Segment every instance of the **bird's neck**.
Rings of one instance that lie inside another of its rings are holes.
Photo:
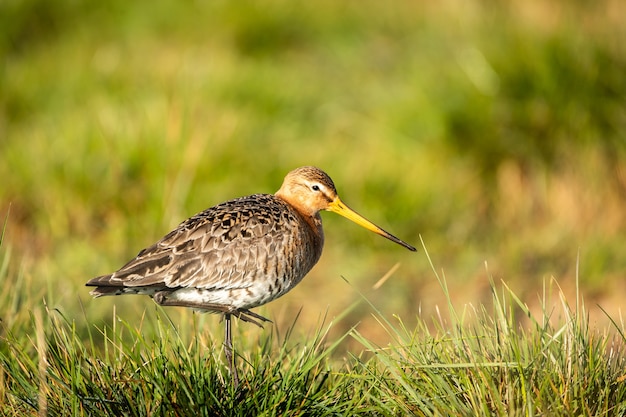
[[[294,208],[297,213],[310,225],[311,229],[319,238],[323,240],[322,220],[319,211],[311,213],[309,208],[305,204],[304,202],[294,196],[292,193],[286,192],[282,188],[275,193],[276,197],[284,201],[289,205]]]

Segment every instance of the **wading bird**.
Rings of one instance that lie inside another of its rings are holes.
[[[276,194],[256,194],[231,200],[205,210],[186,220],[156,243],[145,249],[116,272],[91,279],[86,285],[96,287],[91,293],[95,297],[126,294],[141,294],[151,296],[161,306],[180,306],[222,314],[225,321],[225,354],[234,384],[238,386],[238,376],[234,364],[231,329],[231,315],[260,326],[269,320],[249,310],[278,298],[296,286],[318,261],[321,256],[324,240],[320,211],[325,210],[334,212],[412,251],[416,249],[362,217],[342,202],[330,177],[318,168],[308,166],[298,168],[288,173]]]

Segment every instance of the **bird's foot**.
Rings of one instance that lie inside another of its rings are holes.
[[[246,309],[242,309],[234,311],[232,314],[237,317],[241,320],[245,322],[249,322],[254,324],[262,328],[263,326],[262,322],[267,322],[271,323],[272,321],[258,314]]]

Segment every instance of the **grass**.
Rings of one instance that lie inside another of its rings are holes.
[[[28,299],[28,314],[3,315],[0,343],[0,411],[4,415],[321,415],[571,415],[608,416],[626,413],[626,361],[624,323],[615,321],[602,331],[590,327],[583,298],[576,299],[572,307],[562,294],[560,311],[550,311],[545,304],[543,313],[536,317],[508,287],[491,283],[493,307],[469,306],[458,312],[451,302],[447,305],[451,319],[419,317],[415,328],[407,328],[399,317],[388,318],[364,297],[380,327],[388,334],[390,342],[382,347],[361,334],[356,327],[343,336],[353,338],[363,350],[340,358],[332,355],[343,339],[327,337],[332,324],[320,323],[315,334],[308,338],[292,336],[298,319],[283,335],[274,327],[263,332],[257,340],[244,334],[242,327],[236,341],[242,384],[234,389],[219,345],[195,314],[191,322],[175,323],[161,307],[148,308],[139,323],[128,323],[114,311],[112,326],[87,326],[87,338],[77,330],[88,322],[88,317],[69,319],[62,309],[53,309]],[[447,299],[450,291],[444,279],[435,274]],[[13,282],[4,269],[1,277],[5,288]],[[526,325],[519,325],[518,313],[526,318]],[[553,282],[546,287],[559,289]],[[151,319],[154,326],[144,326]]]
[[[381,398],[400,398],[401,414],[434,415],[621,415],[626,407],[621,386],[624,376],[624,347],[623,322],[602,335],[590,329],[583,299],[577,299],[573,308],[560,292],[562,302],[560,312],[548,310],[547,297],[542,302],[543,312],[539,317],[533,316],[527,306],[504,283],[499,289],[491,282],[493,307],[467,306],[461,313],[449,304],[452,321],[434,320],[435,332],[425,320],[409,331],[398,317],[395,324],[379,316],[381,326],[385,327],[395,344],[383,349],[357,333],[355,337],[363,346],[376,353],[375,367],[384,370],[381,374],[371,373]],[[528,319],[528,325],[520,327],[518,313]],[[445,282],[440,279],[444,293],[448,292]]]
[[[360,412],[364,414],[620,414],[623,393],[621,309],[626,292],[625,132],[626,56],[624,6],[615,1],[491,2],[320,1],[298,4],[283,0],[231,2],[93,2],[81,0],[15,0],[0,2],[0,215],[4,222],[0,259],[1,401],[5,413],[110,410],[131,413],[176,413],[174,404],[226,414],[241,402],[251,414]],[[159,310],[142,298],[91,300],[84,285],[89,278],[112,271],[187,217],[224,200],[245,194],[276,191],[286,172],[305,163],[320,166],[333,177],[344,202],[413,245],[423,235],[442,279],[421,251],[415,257],[335,216],[323,214],[327,246],[320,262],[294,291],[259,311],[276,323],[269,329],[238,328],[239,363],[248,381],[239,391],[228,390],[216,316],[197,316],[181,309]],[[206,387],[201,394],[189,386]]]
[[[265,413],[275,415],[310,413],[317,414],[329,403],[337,412],[348,403],[345,392],[336,391],[329,398],[325,360],[332,347],[322,347],[320,341],[313,340],[301,349],[284,344],[276,349],[270,335],[247,357],[245,385],[235,391],[232,386],[218,347],[213,344],[205,345],[201,336],[189,342],[184,340],[162,312],[157,313],[157,333],[149,336],[115,316],[119,323],[116,329],[101,329],[106,341],[103,346],[83,342],[75,332],[75,324],[68,321],[60,312],[45,310],[46,320],[42,323],[41,312],[32,319],[31,328],[38,337],[33,346],[21,346],[11,333],[6,339],[10,351],[3,353],[3,368],[6,372],[8,392],[3,412],[18,415],[42,413],[53,415],[191,415],[260,415]],[[40,377],[33,380],[31,371]]]

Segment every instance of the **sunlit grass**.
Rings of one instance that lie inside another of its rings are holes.
[[[614,319],[612,325],[601,329],[590,326],[583,297],[570,301],[561,294],[561,306],[556,310],[545,303],[543,311],[537,316],[505,285],[491,284],[492,298],[490,307],[480,304],[458,307],[449,300],[449,289],[443,277],[436,275],[448,304],[441,307],[450,314],[418,319],[415,327],[407,327],[401,317],[388,317],[363,297],[378,325],[387,333],[388,343],[379,346],[355,328],[336,339],[328,335],[333,323],[320,322],[315,333],[307,338],[292,333],[299,321],[282,333],[274,326],[255,338],[240,332],[235,341],[241,384],[233,387],[219,339],[213,339],[194,314],[188,322],[174,322],[160,306],[146,310],[140,322],[130,323],[113,310],[111,325],[93,326],[87,316],[69,318],[62,308],[52,309],[25,294],[22,309],[29,314],[13,314],[3,306],[0,341],[0,412],[4,415],[228,415],[517,415],[620,415],[626,411],[624,324]],[[346,336],[354,339],[361,348],[341,357],[333,353]],[[3,271],[2,285],[20,291]]]
[[[392,412],[423,415],[621,415],[626,409],[624,370],[626,363],[623,324],[613,323],[615,327],[601,331],[591,328],[584,301],[580,295],[570,304],[555,282],[549,282],[546,290],[555,288],[561,300],[561,306],[556,310],[544,293],[540,315],[534,315],[525,303],[504,284],[500,286],[491,283],[492,307],[481,305],[467,305],[460,311],[450,302],[447,307],[450,319],[420,320],[416,328],[407,328],[399,317],[389,320],[377,312],[379,324],[386,329],[393,342],[387,347],[378,346],[354,331],[352,335],[376,357],[367,367],[374,382],[375,396],[389,402],[380,402],[381,406],[400,406]],[[447,297],[449,289],[444,278],[437,276]]]

